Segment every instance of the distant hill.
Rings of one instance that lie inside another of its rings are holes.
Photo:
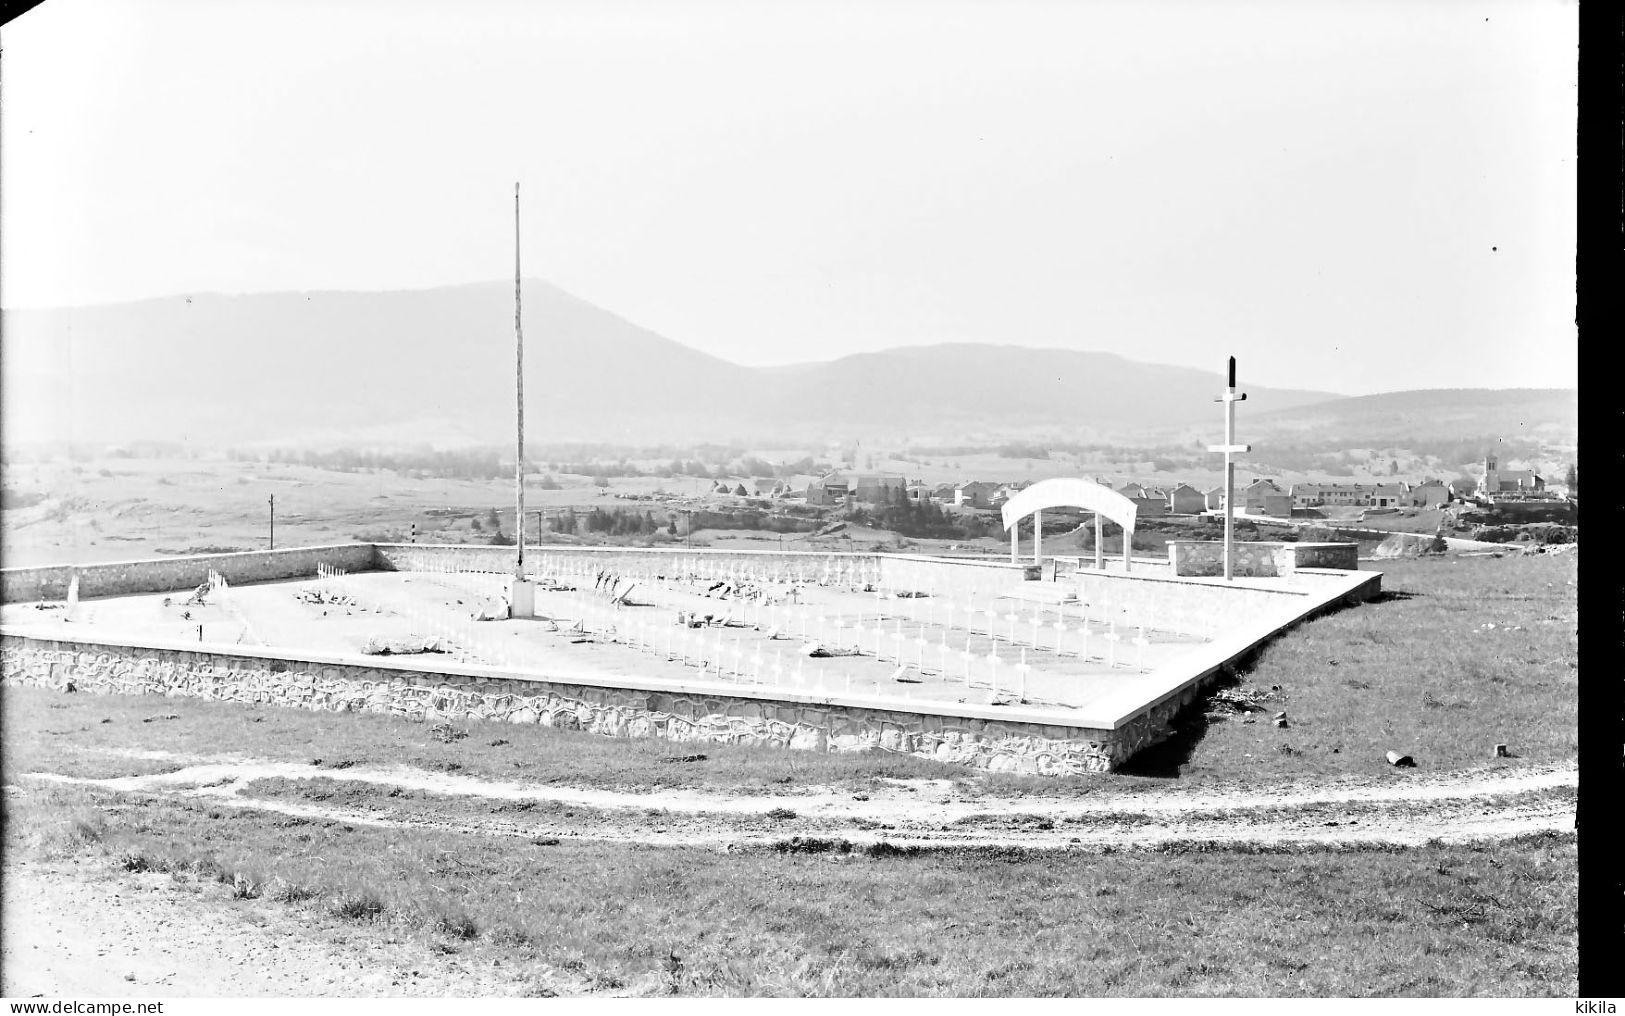
[[[868,426],[900,428],[928,420],[982,428],[1079,427],[1125,434],[1145,428],[1190,423],[1215,417],[1213,398],[1224,382],[1217,372],[1142,363],[1107,353],[978,344],[944,344],[853,355],[830,362],[787,369],[778,382],[790,399],[807,400],[845,418],[864,421]],[[1339,398],[1326,392],[1259,388],[1249,398],[1260,406],[1283,409]]]
[[[176,297],[82,308],[3,311],[4,438],[8,444],[71,440],[92,443],[150,440],[224,444],[505,445],[513,432],[513,312],[511,284],[495,282],[404,292],[326,292]],[[1106,353],[969,344],[897,349],[772,369],[749,368],[701,353],[535,279],[524,283],[527,441],[657,442],[811,440],[921,432],[1016,434],[1035,427],[1078,435],[1126,435],[1211,419],[1218,375],[1192,369],[1139,363]],[[1328,393],[1250,387],[1249,410],[1290,412],[1338,398]]]
[[[1426,389],[1344,398],[1269,412],[1246,414],[1246,432],[1253,437],[1357,447],[1404,445],[1496,438],[1561,445],[1578,442],[1578,400],[1576,391],[1561,389]]]

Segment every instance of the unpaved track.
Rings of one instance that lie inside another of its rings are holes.
[[[294,913],[278,903],[228,900],[222,886],[174,879],[170,875],[113,873],[72,862],[56,864],[9,864],[5,868],[3,919],[0,940],[0,995],[10,998],[42,997],[47,1002],[65,998],[390,996],[463,996],[517,993],[530,973],[426,952],[421,947],[391,942],[353,925]]]
[[[555,835],[589,840],[717,847],[765,845],[797,835],[933,847],[989,846],[1058,849],[1085,847],[1147,847],[1177,841],[1202,840],[1252,845],[1460,842],[1573,829],[1574,764],[1398,778],[1379,784],[1286,788],[1270,796],[1249,790],[1179,789],[1078,798],[966,798],[947,780],[883,781],[862,799],[824,787],[780,796],[742,796],[696,790],[627,792],[499,782],[401,767],[358,766],[329,770],[291,762],[236,759],[190,765],[170,773],[105,779],[82,779],[49,774],[25,774],[20,782],[69,782],[129,793],[206,797],[212,802],[306,817],[389,827],[435,827],[495,835]],[[251,781],[269,778],[312,778],[422,791],[474,801],[546,803],[573,807],[567,817],[554,816],[517,822],[504,818],[437,818],[431,808],[339,808],[253,795]]]

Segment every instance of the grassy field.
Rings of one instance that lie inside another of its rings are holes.
[[[7,859],[88,857],[131,871],[160,871],[224,900],[266,897],[303,911],[313,923],[352,920],[478,964],[500,960],[521,991],[547,995],[563,987],[645,995],[1566,995],[1575,992],[1576,875],[1572,837],[1544,836],[1483,846],[1256,852],[1190,844],[1154,852],[1032,854],[1011,850],[908,854],[877,849],[846,853],[763,849],[721,853],[688,849],[487,839],[450,832],[391,831],[73,788],[38,792],[13,801],[6,810]]]
[[[1197,778],[1206,775],[1265,780],[1301,775],[1383,771],[1388,749],[1413,755],[1420,767],[1439,769],[1491,763],[1495,744],[1504,743],[1521,760],[1573,759],[1577,749],[1577,563],[1572,557],[1400,559],[1371,566],[1385,573],[1381,600],[1312,620],[1268,645],[1242,680],[1243,689],[1269,697],[1255,723],[1223,712],[1188,715],[1182,737],[1140,758],[1134,770]],[[1289,727],[1274,727],[1269,717],[1285,710]]]

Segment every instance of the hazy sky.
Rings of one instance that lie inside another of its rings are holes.
[[[0,299],[9,307],[92,303],[203,291],[416,288],[512,275],[512,182],[524,182],[525,271],[676,340],[747,365],[798,362],[905,344],[976,341],[1105,350],[1142,360],[1213,368],[1234,352],[1246,381],[1361,393],[1414,387],[1575,385],[1574,290],[1576,7],[1572,2],[885,2],[265,2],[261,0],[51,0],[0,29]]]

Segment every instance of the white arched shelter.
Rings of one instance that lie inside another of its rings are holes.
[[[1010,532],[1012,564],[1017,561],[1018,522],[1028,515],[1034,515],[1034,564],[1042,564],[1042,509],[1054,507],[1079,507],[1094,513],[1096,568],[1104,568],[1102,544],[1102,516],[1116,522],[1124,530],[1123,557],[1125,571],[1130,568],[1132,539],[1138,507],[1127,497],[1100,484],[1077,478],[1055,478],[1041,481],[1016,494],[1002,506],[1003,526]]]

